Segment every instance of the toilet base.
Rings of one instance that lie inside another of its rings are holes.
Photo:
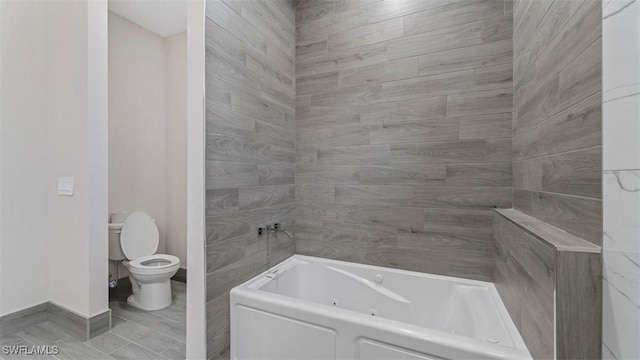
[[[172,304],[171,284],[169,280],[153,283],[141,284],[135,280],[134,276],[130,276],[130,278],[132,285],[133,294],[128,297],[127,302],[130,305],[139,309],[149,311],[159,310],[167,307]]]

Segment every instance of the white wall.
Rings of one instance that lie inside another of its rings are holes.
[[[47,76],[49,105],[47,116],[48,158],[49,168],[47,198],[49,205],[48,227],[49,243],[49,277],[50,301],[85,316],[93,316],[108,309],[108,297],[105,282],[107,278],[106,173],[107,160],[106,155],[106,66],[102,58],[106,58],[106,1],[79,2],[75,1],[48,2],[47,30],[48,64]],[[56,181],[59,176],[74,176],[75,191],[73,198],[56,195]]]
[[[155,218],[160,232],[160,241],[158,252],[179,256],[182,268],[186,268],[186,150],[187,146],[186,69],[186,32],[164,38],[116,14],[109,12],[109,184],[109,212],[143,210]],[[120,266],[119,277],[127,276],[127,270]]]
[[[108,59],[109,75],[109,212],[121,211],[128,212],[139,210],[147,212],[156,220],[160,233],[159,253],[165,253],[166,215],[166,188],[165,103],[165,58],[164,39],[157,35],[109,11],[109,55]],[[121,277],[127,273],[121,270]]]
[[[1,70],[0,123],[0,287],[0,315],[47,301],[52,301],[84,316],[92,316],[108,309],[106,281],[107,276],[106,111],[106,1],[79,2],[75,1],[22,1],[12,2],[2,1],[0,27]],[[74,176],[76,185],[74,197],[62,197],[55,194],[58,176]]]
[[[89,190],[89,285],[89,315],[93,316],[99,314],[108,309],[108,288],[103,283],[108,273],[108,229],[105,221],[108,217],[108,20],[107,1],[88,1],[88,24],[87,28],[88,36],[88,114],[87,118],[90,125],[88,131],[89,150],[88,154]]]
[[[206,359],[206,316],[205,269],[205,171],[204,167],[205,147],[205,124],[204,105],[205,73],[205,4],[204,0],[188,1],[188,28],[187,33],[188,71],[187,75],[188,81],[187,107],[188,111],[187,200],[187,247],[189,267],[187,274],[188,282],[187,305],[186,313],[187,317],[186,331],[187,335],[187,359]]]
[[[187,268],[187,245],[186,232],[187,196],[187,32],[165,38],[166,80],[166,168],[167,172],[166,179],[167,186],[166,193],[166,253],[180,257],[181,268]]]
[[[89,307],[87,299],[83,292],[88,291],[88,268],[89,264],[87,239],[88,233],[88,208],[83,205],[88,203],[88,192],[87,183],[88,177],[86,155],[88,148],[87,136],[88,124],[86,120],[87,109],[86,94],[88,89],[86,80],[87,68],[86,56],[87,48],[87,33],[80,30],[87,26],[86,6],[79,6],[70,2],[49,3],[47,27],[48,40],[48,67],[47,76],[49,87],[49,111],[47,115],[49,166],[49,180],[53,186],[47,193],[50,209],[48,228],[50,239],[50,263],[49,272],[51,301],[86,314]],[[75,192],[74,197],[64,197],[56,195],[55,180],[59,176],[74,176]]]
[[[0,316],[49,300],[47,215],[47,194],[56,188],[47,176],[47,129],[45,120],[47,112],[46,62],[46,2],[10,2],[0,1]]]
[[[627,0],[603,1],[603,191],[603,227],[604,231],[603,248],[603,359],[640,359],[640,161],[640,3]]]

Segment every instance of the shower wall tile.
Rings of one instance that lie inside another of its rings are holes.
[[[541,159],[541,170],[542,190],[547,192],[560,193],[569,195],[582,196],[592,198],[601,198],[602,190],[601,172],[602,166],[602,148],[598,146],[581,150],[549,156]]]
[[[389,43],[388,48],[388,60],[398,59],[407,57],[416,56],[473,45],[482,43],[482,21],[477,21],[471,23],[443,28],[428,32],[403,37]]]
[[[602,339],[602,311],[603,307],[602,298],[602,254],[592,254],[572,252],[558,252],[556,261],[557,267],[556,318],[557,348],[556,353],[558,359],[578,358],[587,359],[600,357],[602,353],[601,346],[597,340]]]
[[[600,358],[602,354],[599,344],[602,337],[602,254],[582,251],[585,241],[598,245],[602,244],[602,104],[602,2],[586,0],[568,1],[549,1],[513,0],[513,105],[514,109],[512,154],[513,166],[513,203],[518,218],[503,219],[497,214],[494,225],[497,229],[508,221],[513,234],[500,238],[499,230],[495,232],[498,248],[494,277],[497,287],[534,358]],[[560,234],[563,242],[574,238],[583,243],[569,251],[547,240],[551,233]],[[543,243],[552,251],[551,261],[533,255],[519,256]],[[514,245],[511,249],[504,247],[505,242]],[[528,225],[536,223],[537,231]],[[517,239],[526,240],[518,245]]]
[[[355,118],[357,122],[358,118],[362,124],[392,124],[398,122],[412,122],[430,119],[442,119],[446,118],[446,104],[447,98],[444,96],[412,100],[388,102],[377,104],[357,107],[352,110],[357,111]]]
[[[486,0],[471,2],[458,2],[434,8],[429,11],[422,11],[411,14],[404,17],[405,35],[410,35],[427,32],[440,29],[451,26],[468,23],[485,19],[490,19],[498,17],[503,17],[504,11],[504,3],[500,1]]]
[[[512,93],[511,89],[505,89],[496,91],[477,92],[470,94],[451,96],[448,99],[447,115],[451,116],[466,116],[490,114],[510,112],[513,108],[512,101]],[[476,87],[478,87],[478,79],[476,76]]]
[[[513,35],[513,23],[511,13],[508,13],[506,8],[508,1],[505,1],[505,14],[504,16],[488,19],[483,22],[483,42],[489,42],[507,39],[511,39]]]
[[[543,192],[535,192],[533,196],[533,206],[532,215],[539,219],[543,220],[568,232],[598,245],[602,244],[602,203],[600,199],[589,198]]]
[[[602,347],[604,359],[623,359],[640,358],[640,344],[637,340],[640,336],[640,68],[640,3],[623,0],[603,2],[603,115],[604,119],[603,140],[603,211],[604,215],[603,296],[603,336]]]
[[[494,283],[507,309],[534,359],[593,359],[600,358],[601,351],[600,347],[602,316],[602,263],[601,248],[581,239],[570,235],[562,230],[530,216],[524,215],[515,209],[495,211],[493,222],[495,244],[497,248],[494,271]]]
[[[486,139],[486,160],[493,162],[502,162],[511,161],[512,157],[512,145],[513,143],[511,138],[499,138],[495,139]]]
[[[528,215],[532,215],[533,211],[533,192],[531,191],[517,189],[513,188],[513,207],[518,209],[523,213]],[[514,168],[514,177],[517,176]]]
[[[513,141],[513,169],[514,207],[596,244],[602,244],[602,223],[601,178],[602,156],[602,7],[600,1],[538,1],[514,0],[513,79],[514,132]]]
[[[507,40],[499,41],[491,41],[465,47],[418,56],[418,70],[420,76],[442,73],[488,67],[495,65],[512,64],[512,49],[511,36]],[[507,20],[511,17],[505,16]]]
[[[301,1],[297,8],[297,71],[295,200],[296,204],[296,251],[303,254],[485,280],[492,278],[493,245],[490,208],[512,206],[512,27],[511,5],[502,0],[448,0],[428,1],[336,0],[332,9],[329,2]]]
[[[512,87],[513,69],[512,64],[506,64],[504,65],[499,65],[476,70],[476,77],[477,85],[476,90],[480,91],[487,90],[507,89],[511,89]]]
[[[355,47],[397,38],[403,36],[403,18],[396,18],[373,24],[369,24],[340,32],[328,35],[328,48],[329,52],[338,51]]]
[[[207,347],[207,358],[228,358],[229,332],[228,293],[230,289],[294,253],[294,243],[281,238],[268,244],[266,236],[258,237],[256,228],[277,222],[285,229],[293,229],[295,210],[295,188],[296,138],[295,127],[296,93],[295,84],[296,64],[295,60],[296,46],[294,4],[288,0],[259,1],[209,0],[206,5],[206,193],[206,245]],[[309,18],[320,18],[325,12],[323,1],[312,1],[307,4],[305,15]],[[328,86],[327,77],[319,77],[300,86],[313,90],[320,83],[323,89]],[[334,1],[330,1],[332,14]]]

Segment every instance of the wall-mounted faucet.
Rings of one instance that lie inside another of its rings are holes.
[[[292,240],[293,238],[291,234],[284,230],[280,229],[280,225],[279,223],[275,223],[272,225],[267,225],[265,229],[267,230],[265,231],[281,232],[285,234]]]

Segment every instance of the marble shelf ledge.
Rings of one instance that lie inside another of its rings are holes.
[[[494,211],[501,215],[533,236],[542,241],[545,245],[550,246],[561,252],[599,253],[603,252],[601,247],[558,228],[545,222],[514,209],[494,209]]]

